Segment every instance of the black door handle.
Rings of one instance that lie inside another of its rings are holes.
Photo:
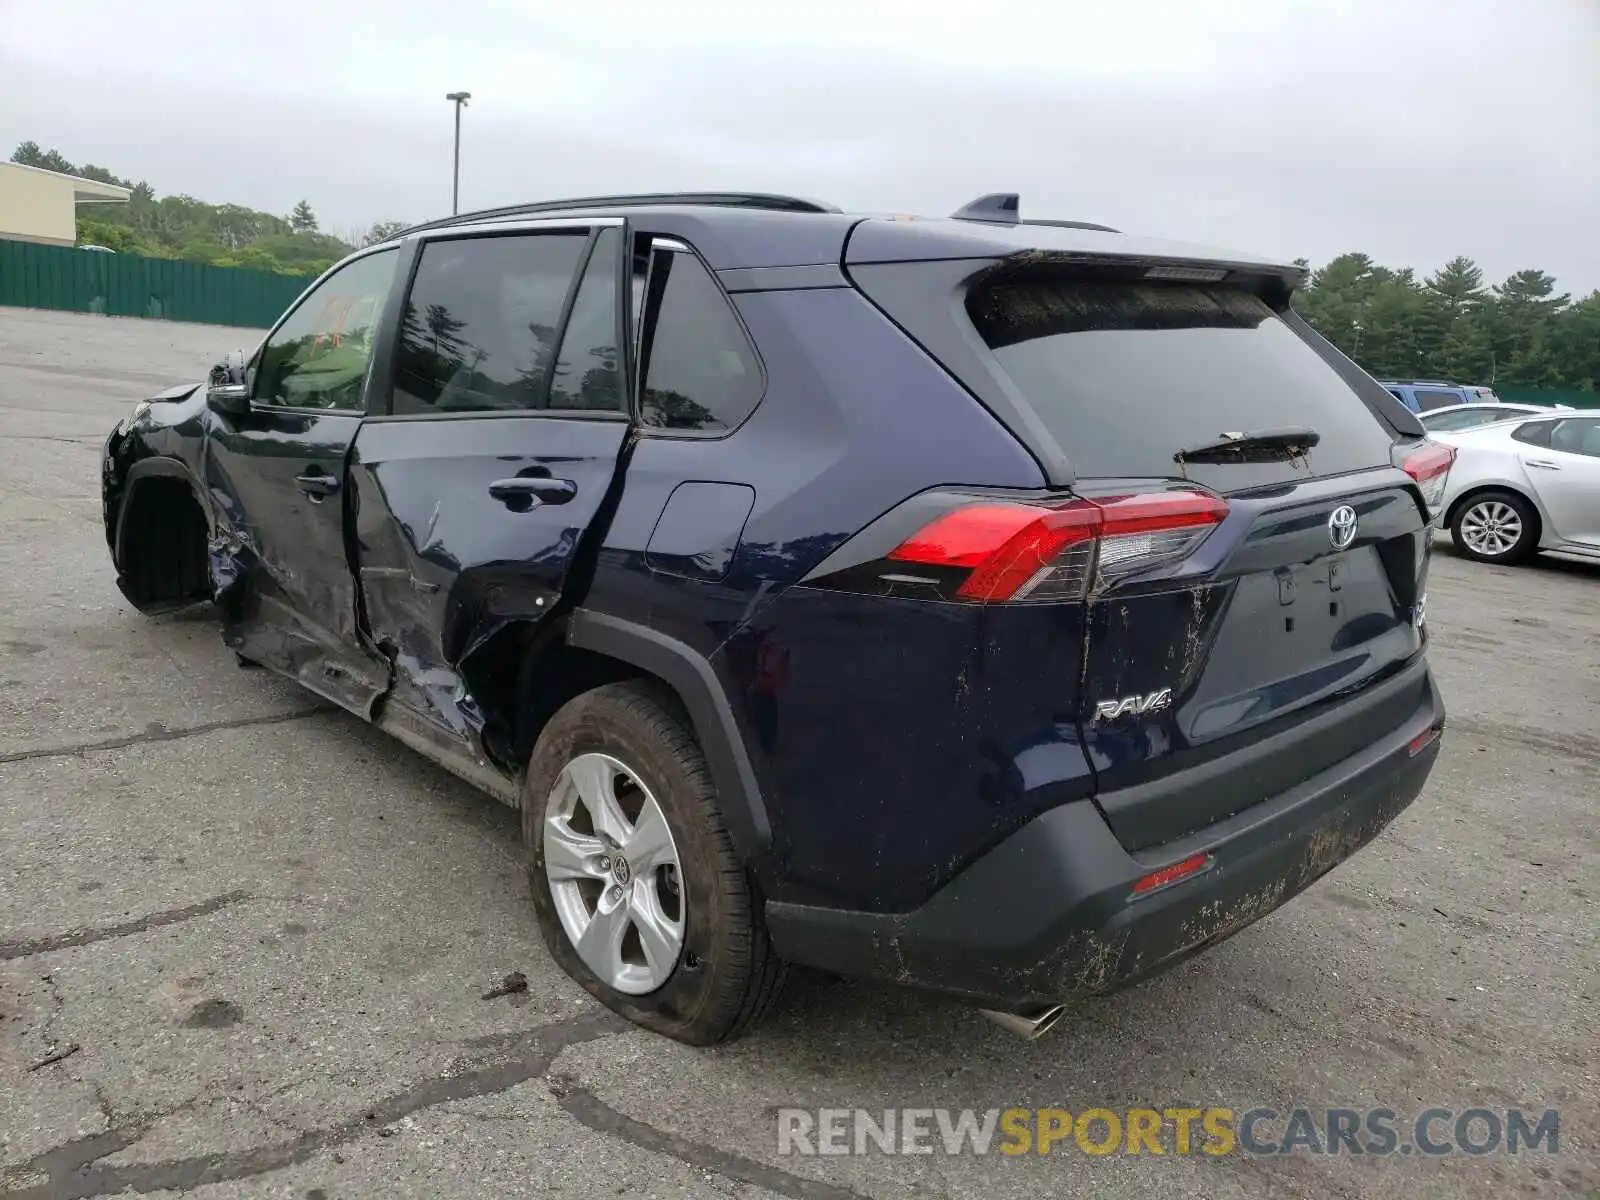
[[[308,471],[296,477],[295,482],[299,489],[316,500],[335,494],[339,490],[340,484],[337,477],[320,471]]]
[[[488,489],[490,495],[508,506],[523,510],[535,501],[545,504],[563,504],[571,500],[576,494],[576,485],[572,480],[546,477],[515,477],[492,482]]]

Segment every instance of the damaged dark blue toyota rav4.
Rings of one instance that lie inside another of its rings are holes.
[[[1435,508],[1453,459],[1394,398],[1306,326],[1290,308],[1297,267],[1130,237],[1094,225],[1021,220],[1015,196],[986,197],[947,220],[884,219],[771,195],[625,196],[513,207],[425,225],[349,258],[312,285],[254,352],[138,406],[105,445],[106,530],[122,592],[146,612],[210,600],[239,659],[285,673],[522,811],[533,906],[552,956],[602,1002],[651,1030],[699,1045],[739,1035],[769,1007],[788,963],[953,993],[1032,1035],[1087,996],[1112,991],[1227,936],[1281,904],[1375,836],[1424,786],[1445,717],[1425,656],[1425,586]]]

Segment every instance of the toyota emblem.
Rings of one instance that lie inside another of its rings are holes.
[[[1350,505],[1343,505],[1333,510],[1328,519],[1327,526],[1330,543],[1335,550],[1343,550],[1349,547],[1356,536],[1358,519],[1355,510]]]

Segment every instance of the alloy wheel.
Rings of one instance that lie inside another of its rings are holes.
[[[1471,550],[1486,557],[1500,557],[1512,551],[1523,538],[1523,525],[1521,517],[1512,506],[1501,500],[1489,499],[1474,504],[1464,513],[1459,526],[1462,538]]]
[[[584,753],[572,759],[560,773],[546,807],[542,841],[544,868],[561,926],[583,963],[599,980],[623,994],[641,995],[663,987],[675,969],[683,947],[686,913],[680,861],[670,827],[658,802],[635,772],[617,758],[601,753]]]

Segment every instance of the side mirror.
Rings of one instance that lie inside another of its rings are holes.
[[[211,369],[206,396],[208,406],[220,413],[233,416],[247,415],[250,411],[250,388],[247,369],[242,352],[231,352]]]
[[[226,415],[237,416],[247,415],[251,410],[248,388],[242,384],[226,384],[209,386],[206,397],[208,406],[215,411]]]

